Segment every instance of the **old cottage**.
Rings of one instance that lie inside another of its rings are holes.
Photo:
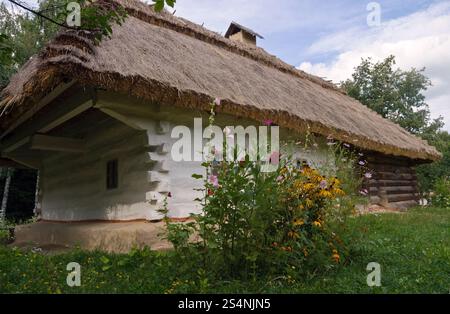
[[[48,221],[135,220],[155,220],[160,218],[159,209],[165,196],[170,192],[169,207],[171,217],[187,217],[189,213],[201,210],[193,200],[196,196],[193,190],[199,183],[190,176],[201,169],[200,162],[174,161],[169,153],[175,140],[171,135],[172,126],[185,125],[191,128],[195,117],[203,117],[206,124],[210,102],[217,97],[222,100],[218,118],[219,124],[248,125],[270,119],[280,126],[287,137],[301,135],[308,129],[314,134],[349,143],[366,154],[374,175],[367,184],[372,202],[397,207],[407,207],[417,203],[418,193],[414,166],[438,159],[439,153],[424,141],[410,134],[395,123],[388,121],[350,97],[329,82],[303,72],[269,54],[257,46],[258,34],[236,23],[232,24],[225,37],[169,13],[155,13],[151,6],[135,0],[115,0],[128,11],[129,16],[123,25],[114,27],[112,38],[103,40],[97,47],[87,33],[63,31],[37,55],[31,58],[13,78],[1,95],[0,141],[1,161],[10,164],[14,163],[39,170],[41,180],[39,196],[41,218]],[[301,158],[313,161],[322,158],[304,153]]]

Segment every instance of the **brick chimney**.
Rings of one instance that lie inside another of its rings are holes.
[[[255,46],[257,45],[257,37],[261,38],[259,39],[264,39],[262,36],[250,29],[239,24],[235,22],[232,22],[225,35],[225,38],[228,38],[233,41],[236,41],[244,43]]]

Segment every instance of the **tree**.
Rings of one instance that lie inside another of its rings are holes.
[[[10,187],[13,171],[11,168],[7,168],[5,172],[3,169],[4,168],[1,169],[0,178],[5,176],[5,182],[3,191],[3,195],[0,210],[0,226],[4,225],[6,222],[6,212],[7,206]]]
[[[449,133],[441,130],[444,124],[442,117],[434,120],[430,120],[430,110],[423,94],[431,84],[430,80],[424,75],[424,69],[418,70],[413,68],[408,71],[394,69],[395,57],[390,56],[383,61],[374,64],[371,59],[363,59],[361,63],[355,70],[351,78],[342,83],[342,87],[346,90],[348,94],[384,117],[393,121],[412,133],[421,137],[437,148],[443,155],[442,160],[431,164],[422,165],[417,168],[418,180],[421,191],[425,193],[431,191],[437,179],[450,174],[450,137]]]
[[[104,37],[110,37],[112,34],[112,25],[116,23],[121,24],[127,16],[126,10],[110,2],[97,0],[94,4],[88,0],[76,0],[81,6],[81,27],[72,27],[67,25],[66,21],[68,13],[67,4],[75,0],[44,0],[40,2],[38,9],[34,10],[28,7],[23,3],[18,0],[6,0],[25,10],[26,14],[15,14],[9,11],[4,3],[0,3],[0,90],[4,88],[8,83],[10,78],[32,55],[36,53],[62,28],[70,28],[86,30],[93,32],[98,43]],[[167,5],[173,7],[175,4],[176,0],[153,0],[155,3],[155,10],[160,11]]]
[[[432,191],[436,181],[440,178],[446,177],[450,177],[450,134],[446,131],[439,131],[432,135],[427,135],[426,139],[427,139],[429,143],[437,148],[443,155],[442,159],[436,162],[429,164],[425,164],[418,167],[416,169],[418,176],[419,185],[422,192],[428,192]]]
[[[355,98],[384,117],[397,123],[410,132],[414,134],[436,133],[443,126],[442,117],[431,121],[429,107],[425,100],[423,93],[431,84],[430,80],[423,74],[425,69],[418,70],[413,68],[408,71],[404,71],[399,69],[394,69],[395,61],[395,57],[391,55],[383,61],[374,64],[370,58],[362,60],[361,64],[355,69],[351,79],[341,83],[343,87],[351,97]]]

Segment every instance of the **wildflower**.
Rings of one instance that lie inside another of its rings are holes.
[[[333,253],[332,258],[337,265],[340,261],[340,255],[338,254],[334,254]]]
[[[331,198],[333,196],[332,193],[326,190],[322,190],[319,192],[319,196],[326,198]]]
[[[319,221],[315,221],[314,220],[313,225],[320,228],[322,225]]]
[[[226,127],[225,126],[224,132],[227,138],[231,138],[232,139],[234,138],[234,134],[232,130],[230,129],[232,128]]]
[[[371,174],[373,173],[367,172],[367,174],[366,172],[364,176],[366,177],[364,178],[371,179],[373,175]]]
[[[347,143],[344,143],[343,146],[347,148],[348,148],[352,147]]]
[[[298,233],[294,232],[295,231],[291,231],[288,233],[288,237],[292,238],[293,239],[298,239],[299,237]]]
[[[263,121],[263,124],[266,126],[272,126],[273,124],[273,120],[269,119],[267,119]]]
[[[303,252],[305,257],[306,257],[310,254],[308,252],[304,247]]]
[[[273,165],[277,165],[279,164],[280,154],[279,152],[272,152],[272,153],[269,158],[269,162]]]
[[[208,196],[210,196],[214,195],[214,192],[210,189],[207,190]]]
[[[219,187],[218,177],[215,175],[210,175],[209,177],[209,181],[213,186],[217,188],[218,187]]]
[[[358,162],[359,165],[362,166],[366,165],[366,162],[361,160],[361,161]]]
[[[326,188],[328,184],[326,180],[322,180],[319,185],[321,189],[325,189]]]
[[[221,99],[217,98],[215,98],[214,103],[216,106],[220,106],[221,104]]]
[[[293,221],[293,225],[296,226],[300,226],[304,225],[304,220],[300,219],[296,219]]]
[[[280,175],[281,176],[278,176],[276,180],[278,181],[276,182],[280,182],[283,181],[284,177]]]
[[[361,195],[366,196],[367,196],[369,192],[368,191],[367,189],[362,189],[360,192]]]

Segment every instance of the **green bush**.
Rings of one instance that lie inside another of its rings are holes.
[[[433,206],[436,206],[446,208],[450,208],[450,179],[445,177],[444,177],[437,180],[434,186],[434,194],[432,198],[432,202]]]
[[[339,234],[344,231],[347,218],[355,209],[355,197],[361,182],[355,174],[355,159],[350,152],[336,144],[330,147],[330,162],[324,170],[314,169],[307,165],[299,166],[287,156],[282,158],[275,172],[264,172],[262,162],[253,162],[247,157],[238,161],[204,162],[206,175],[193,175],[193,177],[204,181],[203,197],[199,200],[203,209],[202,214],[193,216],[194,222],[186,224],[172,223],[167,219],[167,238],[174,246],[175,252],[184,263],[186,269],[200,269],[199,274],[205,277],[227,279],[255,279],[259,276],[289,276],[310,274],[322,269],[329,269],[342,262],[349,251]],[[190,241],[195,233],[200,241]],[[341,182],[339,176],[350,182]],[[167,213],[167,207],[163,212]]]

